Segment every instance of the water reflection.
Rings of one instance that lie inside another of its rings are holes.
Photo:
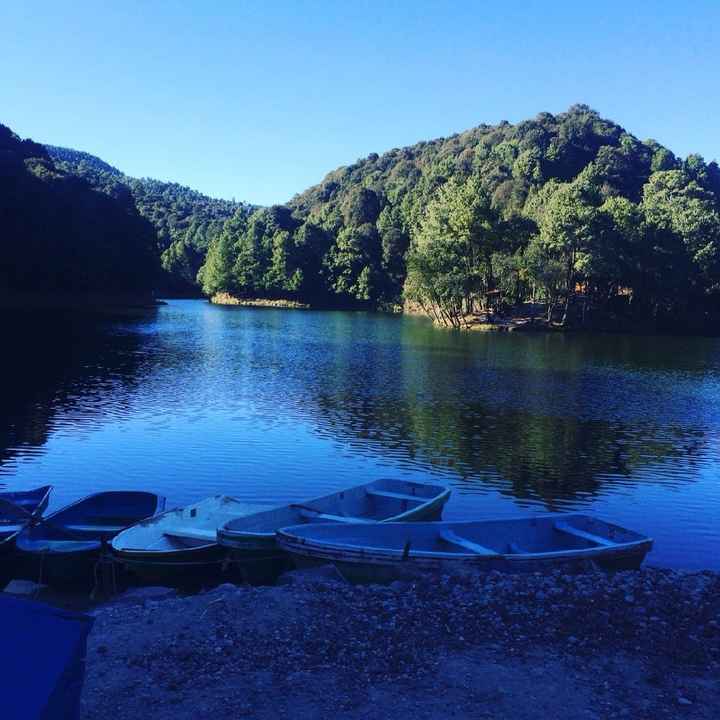
[[[142,352],[143,337],[131,331],[121,331],[114,320],[54,313],[29,313],[16,313],[4,319],[3,331],[6,350],[3,360],[3,371],[0,375],[0,396],[3,402],[0,417],[0,476],[13,458],[41,454],[50,436],[56,429],[56,416],[63,413],[63,424],[70,424],[87,429],[128,412],[128,398],[137,386],[141,366],[147,373],[152,363],[152,358]]]
[[[706,566],[718,552],[720,385],[720,342],[711,339],[596,336],[456,334],[437,330],[422,320],[355,313],[225,309],[194,301],[174,301],[152,317],[90,323],[68,318],[17,318],[6,334],[10,348],[2,381],[3,412],[0,421],[0,479],[23,487],[53,481],[58,502],[102,487],[152,488],[180,504],[218,491],[268,503],[299,499],[380,475],[433,473],[456,486],[447,514],[453,517],[588,507],[662,538],[684,533],[684,556],[660,556],[669,564],[687,564],[690,551]]]
[[[372,443],[378,452],[401,453],[428,466],[453,468],[465,490],[487,484],[519,500],[542,501],[548,510],[556,510],[579,497],[593,496],[612,485],[646,481],[637,472],[645,466],[658,463],[668,458],[680,458],[686,471],[653,481],[682,483],[691,482],[698,466],[716,461],[711,435],[697,427],[658,427],[653,423],[630,423],[622,421],[582,420],[575,416],[539,415],[493,407],[466,398],[462,404],[429,401],[417,396],[393,401],[358,399],[350,393],[340,395],[325,395],[318,399],[319,411],[325,416],[320,431],[336,437],[343,436],[358,449]]]

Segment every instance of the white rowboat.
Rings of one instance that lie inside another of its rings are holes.
[[[330,522],[345,525],[374,527],[375,523],[439,519],[451,492],[443,485],[393,479],[381,479],[301,503],[292,504],[232,520],[218,530],[219,542],[232,550],[235,558],[257,554],[264,555],[277,552],[275,535],[278,528],[301,523],[313,524]]]

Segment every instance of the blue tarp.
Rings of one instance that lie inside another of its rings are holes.
[[[79,713],[79,703],[85,668],[86,641],[93,619],[89,616],[0,593],[0,719],[5,720],[75,720]]]

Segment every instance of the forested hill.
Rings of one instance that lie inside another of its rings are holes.
[[[54,163],[43,146],[28,140],[22,140],[4,125],[0,125],[0,295],[3,300],[24,296],[99,295],[149,298],[157,277],[157,257],[152,226],[138,214],[128,191],[119,192],[113,197],[97,192],[86,182],[66,173]]]
[[[682,159],[652,140],[642,141],[586,106],[575,106],[557,116],[546,113],[517,124],[481,125],[464,133],[368,157],[329,173],[324,180],[284,205],[236,215],[213,240],[200,275],[206,294],[226,291],[239,296],[284,297],[317,303],[385,307],[411,299],[444,324],[461,325],[463,315],[492,301],[508,305],[530,300],[545,302],[563,320],[602,312],[630,316],[660,325],[691,314],[702,322],[717,312],[720,289],[720,174],[717,164],[695,155]]]
[[[47,145],[48,152],[58,167],[88,181],[92,186],[113,197],[121,195],[129,190],[140,214],[149,220],[155,228],[163,273],[158,281],[160,293],[198,293],[197,274],[204,261],[209,243],[221,230],[226,220],[239,211],[246,214],[251,211],[250,206],[232,201],[211,198],[182,185],[145,178],[131,178],[96,156],[80,151]]]

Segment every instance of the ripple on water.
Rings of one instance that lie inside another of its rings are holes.
[[[422,320],[369,314],[216,308],[200,301],[172,301],[152,318],[52,333],[53,363],[47,363],[36,339],[48,334],[25,332],[4,386],[4,413],[0,421],[0,482],[22,488],[51,481],[56,487],[53,506],[101,488],[155,488],[177,505],[222,491],[258,503],[289,502],[386,475],[442,480],[455,488],[445,516],[462,519],[579,509],[605,515],[657,538],[651,562],[679,567],[720,567],[720,442],[720,342],[712,339],[455,334],[436,330]]]

